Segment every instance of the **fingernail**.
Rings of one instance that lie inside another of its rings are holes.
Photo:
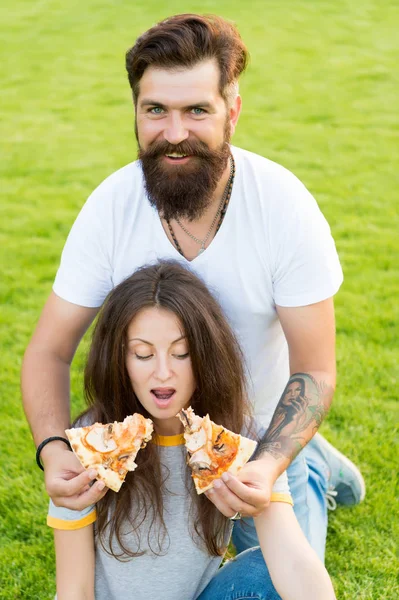
[[[226,472],[224,473],[223,473],[221,477],[223,481],[227,482],[228,480],[229,482],[230,477],[228,473]]]
[[[214,487],[218,489],[219,488],[220,488],[222,484],[219,480],[215,480],[217,481],[214,481]]]
[[[94,479],[97,475],[97,471],[94,469],[90,469],[88,473],[91,479]]]
[[[100,481],[97,485],[97,489],[98,491],[102,491],[105,487],[105,486],[104,482]]]

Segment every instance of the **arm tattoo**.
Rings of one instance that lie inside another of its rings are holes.
[[[318,381],[308,373],[298,373],[291,376],[277,406],[269,427],[257,448],[256,458],[265,452],[269,453],[276,459],[285,458],[294,459],[318,429],[326,414],[330,405],[334,391],[333,387],[324,381]]]

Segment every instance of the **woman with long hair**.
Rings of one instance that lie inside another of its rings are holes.
[[[84,385],[88,408],[76,421],[75,426],[122,421],[128,415],[139,413],[153,421],[154,433],[152,440],[137,454],[137,470],[129,472],[118,494],[110,491],[94,506],[80,512],[50,505],[48,524],[54,528],[58,600],[105,600],[161,598],[165,600],[225,600],[249,597],[272,600],[331,599],[335,596],[327,573],[305,539],[293,514],[292,503],[285,474],[276,481],[269,507],[255,520],[261,548],[248,550],[219,569],[229,541],[233,521],[218,511],[206,494],[197,495],[187,466],[182,425],[175,414],[190,405],[199,417],[208,414],[213,421],[237,433],[243,432],[248,436],[254,428],[245,388],[245,373],[241,351],[219,305],[203,283],[189,271],[176,263],[162,262],[140,269],[113,290],[104,305],[95,327],[85,370]]]

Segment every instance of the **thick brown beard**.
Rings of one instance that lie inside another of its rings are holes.
[[[169,220],[177,218],[184,218],[192,221],[200,217],[211,203],[213,194],[227,165],[230,154],[230,123],[226,122],[224,141],[217,150],[211,150],[205,143],[198,140],[186,140],[174,146],[166,141],[159,141],[153,142],[146,151],[139,148],[138,157],[141,162],[144,178],[146,192],[151,205],[155,207],[163,218]],[[192,156],[188,164],[182,165],[171,165],[165,164],[163,157],[171,153],[178,153]]]

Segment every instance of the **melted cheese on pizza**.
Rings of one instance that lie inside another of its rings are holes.
[[[198,491],[209,487],[210,483],[221,476],[235,462],[240,446],[240,442],[241,436],[230,431],[212,422],[207,414],[203,419],[194,414],[190,406],[187,410],[183,410],[177,415],[185,427],[184,435],[186,442],[186,447],[188,454],[188,464],[191,468],[193,477]]]

